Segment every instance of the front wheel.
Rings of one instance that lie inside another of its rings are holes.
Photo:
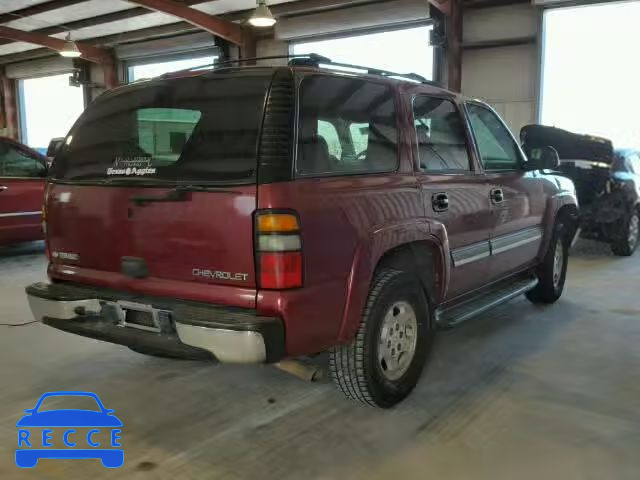
[[[544,303],[548,304],[553,303],[559,299],[563,292],[567,271],[570,239],[567,238],[567,230],[562,223],[558,222],[555,227],[549,248],[542,262],[537,271],[538,281],[538,285],[526,294],[527,298],[534,303]]]
[[[611,242],[611,249],[614,254],[618,256],[631,256],[635,251],[638,246],[640,235],[640,216],[638,211],[634,211],[622,222],[619,235]]]
[[[355,339],[350,344],[334,347],[330,352],[330,369],[335,384],[347,397],[369,405],[385,408],[391,407],[405,398],[417,384],[429,351],[433,335],[430,306],[419,280],[412,274],[390,269],[383,269],[376,274],[369,295],[361,324]]]

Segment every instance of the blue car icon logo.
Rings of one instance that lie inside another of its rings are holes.
[[[66,391],[44,393],[34,408],[25,410],[26,415],[17,422],[18,432],[18,447],[15,453],[16,465],[21,468],[34,468],[40,459],[100,459],[105,468],[120,468],[124,461],[124,454],[120,444],[122,423],[114,414],[114,410],[105,408],[97,395],[91,392]],[[76,399],[83,397],[84,401],[93,399],[98,408],[94,410],[78,409],[62,409],[46,410],[42,408],[42,402],[51,397],[59,397]],[[54,441],[62,442],[65,448],[54,448]]]

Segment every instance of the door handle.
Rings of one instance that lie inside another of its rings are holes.
[[[434,193],[432,196],[432,207],[435,212],[442,212],[448,210],[449,206],[449,199],[446,193],[440,192],[442,193]]]
[[[501,204],[504,200],[504,196],[503,192],[501,188],[496,188],[491,190],[490,194],[490,198],[493,204]]]
[[[3,185],[0,185],[0,192],[7,190],[8,190],[8,187]]]

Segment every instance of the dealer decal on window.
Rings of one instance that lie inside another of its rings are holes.
[[[157,169],[151,166],[152,157],[141,156],[131,157],[120,157],[120,156],[115,159],[113,166],[108,168],[106,172],[108,176],[116,175],[135,176],[143,176],[156,174]]]

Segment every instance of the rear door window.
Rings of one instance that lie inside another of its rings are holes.
[[[421,170],[428,172],[445,173],[449,172],[454,173],[471,171],[466,141],[466,135],[462,118],[455,104],[450,100],[434,97],[421,95],[416,97],[413,104],[415,125],[418,150],[418,155]]]
[[[396,170],[398,165],[398,133],[396,125],[396,109],[393,89],[385,85],[365,80],[325,75],[313,75],[302,80],[299,97],[300,101],[299,141],[296,170],[299,175],[308,176],[388,172]]]
[[[53,169],[54,178],[68,180],[146,180],[204,182],[254,182],[257,168],[256,152],[266,93],[272,76],[264,71],[230,77],[223,74],[144,83],[100,98],[87,109],[73,129],[55,159]]]

